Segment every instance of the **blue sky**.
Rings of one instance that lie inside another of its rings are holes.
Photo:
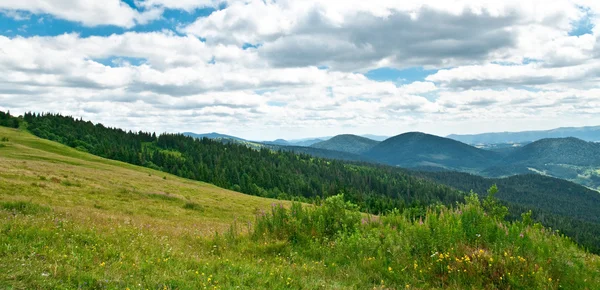
[[[31,110],[61,112],[123,128],[173,132],[190,131],[201,133],[216,131],[252,139],[297,138],[345,133],[391,135],[418,130],[440,135],[494,131],[511,131],[600,124],[599,80],[600,76],[599,5],[594,1],[581,0],[548,2],[532,0],[486,4],[473,0],[451,5],[444,1],[426,1],[422,3],[368,3],[352,0],[343,5],[336,1],[189,0],[99,1],[22,0],[0,3],[0,68],[5,73],[0,78],[0,107],[17,113]]]

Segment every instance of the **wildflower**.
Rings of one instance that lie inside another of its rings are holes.
[[[388,271],[391,272],[393,271],[392,267],[388,267]]]
[[[552,282],[552,278],[548,278],[548,281],[551,282]]]
[[[102,267],[106,266],[105,265],[105,262],[103,262],[99,265]]]

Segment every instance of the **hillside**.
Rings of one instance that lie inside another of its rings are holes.
[[[454,289],[477,288],[590,289],[600,282],[600,258],[583,251],[561,236],[532,225],[526,216],[522,222],[499,222],[500,216],[492,215],[494,207],[482,206],[477,199],[467,198],[467,204],[450,209],[440,207],[428,211],[422,219],[416,219],[413,212],[395,212],[378,217],[364,215],[340,196],[329,197],[320,208],[298,204],[279,206],[273,200],[245,195],[150,169],[101,158],[17,130],[0,127],[0,161],[4,166],[0,167],[0,288],[19,289],[105,289],[193,289],[197,288],[224,289],[356,289],[424,289],[439,288]]]
[[[372,149],[375,145],[379,144],[379,142],[367,138],[349,134],[343,135],[338,135],[328,140],[317,143],[311,145],[311,147],[330,150],[352,153],[353,154],[361,154]]]
[[[400,168],[369,163],[338,161],[281,149],[263,148],[256,150],[244,145],[223,143],[205,138],[201,140],[176,134],[166,134],[158,135],[141,132],[128,132],[54,114],[26,114],[23,118],[31,131],[38,136],[62,142],[78,149],[102,156],[172,173],[182,177],[209,182],[222,187],[253,195],[283,199],[292,199],[318,203],[328,196],[344,193],[346,199],[359,205],[362,210],[374,213],[382,213],[396,208],[402,210],[409,208],[422,214],[426,206],[433,204],[453,205],[464,200],[464,193],[439,183],[425,180],[415,173]],[[598,224],[587,227],[572,227],[571,223],[577,214],[559,217],[568,221],[555,227],[561,230],[570,230],[572,237],[590,249],[600,249],[600,242],[581,240],[577,238],[585,235],[588,228],[598,228]],[[529,196],[534,201],[521,207],[522,211],[533,209],[544,211],[546,217],[553,214],[553,205],[541,194]],[[536,176],[546,182],[529,183],[532,191],[560,195],[562,190],[553,186],[552,177]],[[509,192],[513,186],[503,188],[503,193],[522,195],[528,192]],[[298,147],[299,150],[308,148],[313,155],[315,150],[331,151],[307,147]],[[586,188],[571,184],[578,191]],[[341,154],[353,155],[349,153],[337,152]]]
[[[588,142],[575,138],[561,138],[543,139],[529,144],[517,149],[504,159],[505,161],[512,164],[534,165],[547,164],[568,164],[582,166],[600,166],[600,143]]]
[[[418,132],[412,132],[399,135],[388,139],[380,143],[365,153],[365,155],[379,162],[391,165],[411,168],[416,167],[439,167],[464,171],[474,171],[487,166],[495,162],[499,159],[499,155],[493,152],[479,149],[451,139],[441,137]]]
[[[292,152],[298,154],[307,154],[315,157],[331,159],[346,161],[359,162],[375,162],[370,159],[362,155],[347,152],[316,148],[304,146],[295,146],[289,145],[285,146],[275,145],[266,145],[264,147],[276,151]]]
[[[587,127],[566,127],[549,130],[514,132],[505,132],[489,133],[465,135],[461,135],[453,134],[446,137],[469,144],[490,144],[531,142],[548,138],[562,138],[573,137],[587,141],[600,141],[600,126],[591,126]]]
[[[69,213],[76,216],[88,218],[101,222],[112,219],[127,220],[137,224],[153,221],[171,224],[158,228],[162,231],[192,231],[204,235],[227,229],[236,218],[242,220],[252,220],[257,210],[269,208],[273,200],[251,196],[223,189],[210,184],[182,178],[160,171],[102,158],[53,142],[41,139],[19,130],[0,127],[0,137],[9,139],[0,143],[0,190],[3,201],[31,201],[54,208],[71,207]]]
[[[237,137],[234,136],[217,133],[216,132],[210,133],[199,134],[190,132],[184,132],[183,135],[201,139],[204,138],[214,139],[221,140],[219,139],[232,140],[243,141],[247,141],[247,140]]]
[[[600,143],[588,142],[575,138],[553,138],[551,139],[543,139],[515,149],[503,159],[503,162],[489,168],[485,169],[482,173],[489,176],[506,176],[528,172],[533,172],[556,177],[568,180],[596,189],[600,189]]]
[[[317,201],[344,191],[346,197],[368,211],[378,213],[397,208],[403,208],[437,203],[452,204],[463,199],[462,193],[432,182],[423,182],[396,168],[379,166],[365,163],[350,163],[337,160],[320,158],[306,154],[298,154],[286,146],[277,149],[262,147],[258,149],[235,143],[224,143],[206,138],[198,139],[178,134],[162,134],[158,136],[152,133],[142,132],[128,132],[118,129],[55,114],[33,114],[27,113],[23,117],[30,131],[37,136],[63,143],[75,148],[100,156],[164,171],[186,178],[212,183],[218,186],[257,196],[308,201]],[[309,149],[312,153],[327,150],[312,148],[298,147],[294,150]],[[352,155],[348,153],[337,152],[337,154]]]

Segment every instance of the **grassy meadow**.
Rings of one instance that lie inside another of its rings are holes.
[[[472,196],[464,206],[431,208],[425,218],[416,218],[408,212],[392,212],[381,217],[366,216],[340,196],[331,197],[318,207],[249,196],[156,171],[96,157],[53,142],[40,139],[22,131],[0,127],[0,202],[0,289],[378,289],[600,289],[600,258],[582,250],[573,243],[555,232],[532,223],[526,214],[521,222],[510,223],[502,220],[495,204],[483,203]]]

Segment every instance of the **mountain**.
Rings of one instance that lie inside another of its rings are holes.
[[[568,138],[555,138],[543,139],[532,143],[517,149],[506,158],[505,161],[514,164],[534,165],[549,164],[568,164],[582,166],[600,166],[600,143],[589,142],[576,138],[570,137]]]
[[[299,141],[289,141],[289,143],[295,146],[310,146],[316,143],[326,140],[327,139],[321,139],[317,138],[315,139],[310,139]]]
[[[362,155],[347,152],[332,150],[311,147],[305,146],[293,146],[289,145],[285,146],[279,145],[273,145],[265,144],[265,148],[268,148],[275,151],[292,152],[298,154],[307,154],[315,157],[331,159],[349,161],[375,163],[376,162],[367,157]]]
[[[452,134],[446,137],[469,144],[486,144],[509,143],[514,143],[531,142],[547,138],[558,138],[573,137],[588,141],[596,142],[600,140],[600,126],[590,126],[586,127],[566,127],[549,130],[537,131],[509,132],[485,133],[481,134],[463,135]]]
[[[318,137],[316,138],[305,138],[301,139],[287,140],[287,141],[290,145],[297,146],[310,146],[316,143],[320,142],[325,141],[331,138],[332,137]]]
[[[580,139],[570,137],[568,138],[553,138],[543,139],[515,149],[503,159],[501,163],[486,169],[481,173],[488,176],[506,176],[531,172],[557,177],[572,181],[586,186],[591,188],[600,190],[600,143],[584,141]]]
[[[389,138],[389,136],[374,135],[370,134],[359,135],[363,137],[373,140],[378,141],[383,141]]]
[[[410,132],[390,138],[378,144],[363,154],[376,161],[390,165],[410,168],[415,167],[439,167],[450,169],[465,171],[475,171],[487,167],[491,164],[496,162],[501,158],[499,154],[487,150],[479,149],[457,141],[450,139],[418,132]]]
[[[246,141],[246,140],[238,137],[217,133],[216,132],[210,133],[198,134],[190,132],[185,132],[181,134],[185,135],[183,136],[188,136],[200,139],[205,138],[214,139],[218,140],[221,139],[225,139],[242,141]]]
[[[267,141],[261,142],[261,143],[269,145],[278,145],[287,146],[292,145],[287,140],[281,139],[277,139],[273,141]]]
[[[338,135],[326,141],[319,142],[312,145],[309,147],[331,150],[351,153],[356,154],[360,154],[365,152],[369,150],[380,142],[374,140],[359,136],[348,134],[343,135]]]

